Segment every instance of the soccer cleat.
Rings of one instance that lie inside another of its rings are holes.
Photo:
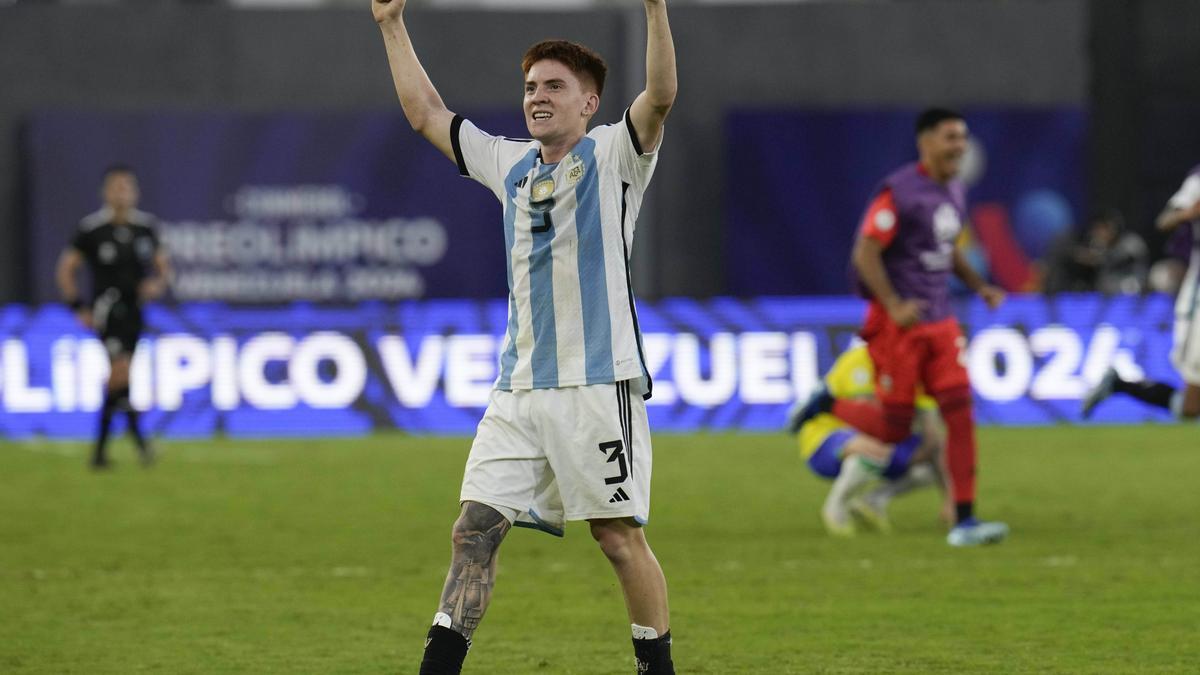
[[[947,544],[956,547],[965,547],[998,543],[1004,540],[1010,531],[1006,523],[979,521],[972,518],[959,523],[947,534]]]
[[[152,466],[157,462],[158,454],[156,447],[151,442],[147,441],[138,448],[139,456],[142,466],[147,468]]]
[[[849,510],[839,505],[826,504],[821,510],[821,518],[828,533],[832,536],[845,538],[855,536],[856,530]]]
[[[849,503],[850,514],[871,528],[885,534],[892,533],[892,528],[885,504],[873,499],[869,496],[856,498]]]
[[[1118,379],[1118,374],[1116,370],[1110,367],[1104,374],[1100,380],[1084,397],[1081,402],[1081,414],[1084,419],[1089,419],[1095,408],[1114,393],[1115,384]]]
[[[802,425],[822,412],[828,412],[831,408],[834,400],[823,380],[816,387],[806,400],[796,402],[789,411],[785,428],[788,433],[797,434]]]

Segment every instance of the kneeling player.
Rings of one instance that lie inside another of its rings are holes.
[[[887,507],[893,497],[918,488],[943,484],[937,461],[944,439],[936,414],[936,402],[922,395],[918,401],[913,435],[895,444],[885,443],[869,435],[857,431],[829,412],[823,412],[809,403],[797,407],[789,418],[789,430],[797,434],[801,455],[815,474],[834,481],[821,511],[822,519],[828,531],[835,536],[852,536],[855,532],[852,514],[880,531],[891,531]],[[873,395],[874,367],[865,346],[850,348],[840,356],[824,379],[823,388],[816,398],[865,398]],[[861,497],[854,496],[869,483],[881,476],[884,480],[876,489]]]

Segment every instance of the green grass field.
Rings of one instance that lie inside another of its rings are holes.
[[[647,531],[667,574],[671,590],[675,660],[680,673],[761,673],[1200,672],[1200,557],[1197,429],[1189,426],[991,429],[982,430],[981,514],[1010,522],[1014,536],[1000,546],[965,551],[947,548],[932,491],[895,504],[896,534],[834,541],[824,535],[816,513],[827,486],[808,475],[784,436],[697,435],[656,437],[653,519]],[[117,469],[97,476],[84,469],[84,445],[35,442],[0,444],[0,673],[414,673],[448,562],[448,535],[468,440],[386,437],[304,442],[230,441],[165,443],[162,463],[142,471],[124,442],[116,447]],[[494,600],[466,664],[468,674],[632,674],[629,628],[613,575],[582,524],[572,524],[564,541],[530,530],[515,530],[505,542]]]

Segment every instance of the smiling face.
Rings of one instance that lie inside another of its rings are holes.
[[[523,104],[527,126],[531,137],[545,145],[572,144],[585,134],[588,122],[598,109],[599,99],[595,86],[586,78],[581,78],[563,63],[555,60],[543,59],[532,64],[526,73]]]
[[[918,137],[918,146],[921,162],[934,178],[940,181],[949,180],[959,173],[968,145],[969,134],[965,121],[961,119],[947,119],[920,133]]]

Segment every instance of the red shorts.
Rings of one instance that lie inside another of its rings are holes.
[[[918,385],[931,395],[959,387],[969,386],[965,352],[966,342],[956,318],[951,317],[932,323],[921,323],[906,329],[899,327],[879,304],[871,302],[861,336],[867,343],[869,353],[875,366],[877,396],[882,404],[914,405]]]

